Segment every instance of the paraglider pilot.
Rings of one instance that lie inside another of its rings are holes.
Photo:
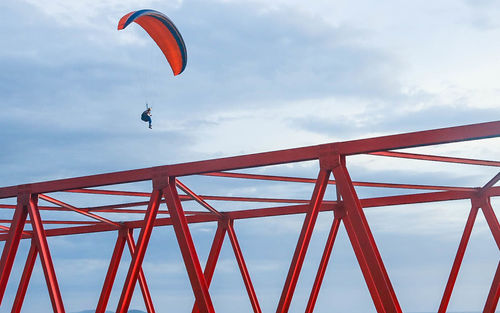
[[[151,116],[152,116],[151,112],[151,108],[148,107],[141,115],[141,120],[145,122],[149,122],[149,128],[152,129],[152,121]]]

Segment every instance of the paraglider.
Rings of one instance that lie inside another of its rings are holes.
[[[151,108],[150,107],[146,107],[148,108],[141,114],[141,120],[149,123],[149,128],[152,129],[152,121],[151,116],[152,116],[151,112]]]
[[[140,10],[131,12],[123,16],[118,23],[118,30],[124,29],[133,22],[139,24],[150,36],[156,43],[161,50],[168,62],[175,77],[180,74],[185,70],[187,62],[187,53],[184,41],[179,31],[172,21],[165,15],[158,11],[147,9]],[[151,128],[151,112],[150,107],[140,115],[143,121],[149,122],[149,128]],[[146,112],[150,113],[145,115]]]

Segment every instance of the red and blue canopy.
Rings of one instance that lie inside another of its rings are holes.
[[[148,9],[139,10],[131,12],[123,16],[120,20],[118,26],[118,30],[126,28],[130,23],[134,22],[140,25],[150,36],[157,44],[162,51],[170,65],[174,74],[177,75],[183,72],[186,66],[187,60],[187,54],[184,41],[180,33],[172,21],[166,16],[160,12]]]

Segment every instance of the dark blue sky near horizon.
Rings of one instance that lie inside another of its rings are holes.
[[[0,186],[86,175],[412,131],[500,120],[498,74],[500,70],[500,5],[494,1],[445,1],[437,3],[344,1],[245,0],[239,1],[118,1],[8,0],[0,2],[0,96],[2,108],[0,115]],[[404,312],[431,312],[437,309],[470,207],[469,201],[448,202],[369,209],[365,213]],[[236,222],[235,227],[263,312],[275,311],[304,216],[286,216]],[[91,309],[96,305],[117,234],[113,233],[48,238],[67,313]],[[356,156],[347,160],[352,180],[482,187],[499,168],[393,160],[372,156]],[[154,230],[143,266],[158,312],[189,312],[193,297],[173,231],[166,226]],[[341,226],[317,305],[317,312],[375,312],[373,304],[343,226]],[[500,256],[483,216],[479,213],[449,309],[456,312],[481,311]],[[164,12],[175,22],[186,42],[189,62],[184,73],[174,78],[164,57],[145,32],[135,24],[120,32],[115,29],[120,16],[140,8],[151,8]],[[242,182],[225,179],[186,177],[182,181],[199,194],[303,198],[310,198],[312,185]],[[252,312],[230,245],[226,238],[210,291],[217,312]],[[321,212],[290,312],[303,312],[333,216]],[[409,152],[438,154],[481,159],[498,159],[500,146],[498,138],[483,141],[404,150]],[[52,311],[41,268],[37,262],[23,309],[25,313]],[[307,162],[292,165],[268,167],[252,171],[263,174],[316,177],[317,163]],[[23,241],[0,313],[9,312],[29,245]],[[201,261],[204,265],[216,225],[193,225],[191,229]],[[130,258],[125,251],[108,309],[114,311]],[[362,198],[402,193],[406,191],[361,188],[356,189]],[[138,120],[147,100],[153,107],[153,131]],[[78,206],[97,205],[97,200],[57,194],[63,199]],[[139,288],[135,289],[131,308],[144,310]],[[220,211],[240,208],[231,204],[212,202]],[[125,187],[149,191],[148,182]],[[1,210],[0,218],[11,218],[12,211]],[[498,216],[500,204],[496,198],[491,202]],[[325,197],[333,198],[336,190],[330,186]],[[43,218],[57,218],[46,211]]]

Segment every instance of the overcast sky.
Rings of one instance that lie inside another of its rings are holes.
[[[500,120],[500,2],[492,0],[418,1],[315,1],[275,0],[208,1],[60,0],[1,0],[0,5],[0,186],[63,178],[382,135]],[[366,214],[404,312],[436,312],[470,207],[468,200],[365,210]],[[235,225],[263,312],[275,311],[304,216],[241,221]],[[49,239],[67,313],[95,308],[117,234],[105,234]],[[347,160],[354,180],[482,187],[499,168],[440,164],[359,156]],[[171,227],[154,229],[144,268],[158,312],[183,312],[191,309],[193,297]],[[341,227],[317,306],[317,312],[375,312],[373,305],[343,226]],[[449,311],[481,311],[500,256],[483,216],[479,214],[451,302]],[[185,72],[175,78],[159,49],[141,28],[134,24],[122,31],[116,31],[118,21],[125,13],[142,8],[156,9],[168,15],[177,25],[187,46],[188,60]],[[216,312],[252,312],[230,245],[225,242],[211,290]],[[199,194],[310,198],[313,186],[296,186],[283,183],[261,183],[186,178],[185,182]],[[321,213],[290,312],[303,312],[331,222],[331,214]],[[407,151],[498,160],[500,146],[498,138],[480,141]],[[51,312],[41,267],[37,264],[22,312]],[[259,173],[311,177],[317,176],[317,163],[308,163],[262,169]],[[9,312],[29,243],[23,241],[0,313]],[[203,264],[206,258],[216,225],[196,225],[191,228]],[[126,252],[108,309],[115,310],[129,259]],[[153,130],[149,130],[139,118],[147,100],[153,107]],[[358,188],[361,197],[401,193],[401,190],[384,191]],[[144,309],[138,288],[130,308]],[[213,206],[222,210],[235,208],[214,201]],[[12,211],[2,210],[0,218],[11,219]],[[87,206],[95,204],[95,198],[75,205]],[[495,210],[500,215],[500,201],[492,200]],[[327,190],[327,198],[332,198],[335,191]]]

